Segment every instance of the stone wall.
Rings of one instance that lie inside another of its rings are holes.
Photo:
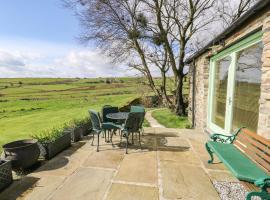
[[[202,55],[195,60],[196,73],[195,94],[195,106],[194,110],[195,114],[195,127],[201,129],[207,129],[207,104],[208,94],[209,62],[209,58],[216,53],[229,46],[233,44],[240,39],[243,38],[250,33],[262,27],[263,33],[263,39],[264,47],[262,59],[263,63],[262,70],[262,77],[261,92],[259,117],[258,130],[258,134],[262,135],[267,138],[270,138],[270,13],[267,9],[258,15],[254,17],[236,30],[233,34],[225,39],[225,47],[219,46],[215,48],[215,51],[211,50]],[[191,81],[190,79],[189,111],[189,119],[192,120],[192,77],[193,69],[191,64],[190,66],[190,73]]]
[[[207,110],[208,87],[209,67],[209,59],[207,58],[207,54],[204,54],[195,61],[195,65],[196,69],[195,70],[196,74],[195,75],[195,93],[194,112],[196,117],[195,118],[195,127],[198,128],[205,128],[206,126]],[[190,81],[189,108],[189,116],[190,122],[192,119],[192,95],[193,91],[192,90],[193,78],[192,74],[194,69],[191,65],[190,70],[190,75],[191,73]]]
[[[270,139],[270,12],[267,12],[265,19],[264,17],[262,32],[263,30],[263,38],[262,38],[264,46],[262,60],[263,64],[262,65],[261,89],[260,107],[259,112],[258,135],[259,134],[269,139]]]

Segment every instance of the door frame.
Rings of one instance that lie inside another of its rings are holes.
[[[262,31],[259,31],[246,38],[235,44],[229,47],[215,55],[210,58],[209,73],[209,83],[208,94],[207,117],[207,128],[214,132],[215,132],[227,135],[231,135],[231,131],[233,114],[233,108],[235,81],[235,76],[237,60],[237,54],[238,52],[247,48],[253,45],[262,41],[262,35],[263,35]],[[226,57],[231,56],[231,62],[228,71],[227,89],[226,100],[225,122],[224,129],[223,129],[212,122],[212,115],[213,107],[212,109],[213,102],[214,86],[214,82],[216,66],[216,62],[221,59]]]

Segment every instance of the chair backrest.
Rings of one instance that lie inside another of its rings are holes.
[[[100,131],[101,129],[101,125],[99,124],[101,124],[99,116],[97,112],[93,110],[89,110],[90,117],[92,125],[94,131]]]
[[[257,134],[252,132],[245,128],[242,128],[237,134],[237,135],[233,143],[239,150],[245,154],[256,163],[270,173],[270,141],[267,139]]]
[[[141,115],[141,119],[139,127],[140,125],[140,128],[142,128],[145,116],[145,112],[142,112]]]
[[[131,106],[130,108],[130,112],[145,112],[145,108],[142,106]]]
[[[142,119],[142,114],[144,113],[138,112],[130,112],[126,121],[125,122],[124,128],[126,131],[133,132],[138,132],[140,128],[140,126]]]
[[[114,107],[110,106],[112,107],[103,107],[102,110],[102,118],[103,122],[114,122],[117,120],[110,119],[105,116],[110,113],[115,113],[119,112],[119,111],[118,107]]]

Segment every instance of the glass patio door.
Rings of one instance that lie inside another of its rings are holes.
[[[260,87],[261,83],[261,59],[263,47],[261,40],[261,34],[257,33],[232,47],[211,58],[210,63],[210,72],[209,87],[207,125],[210,130],[220,133],[229,135],[234,130],[239,127],[243,126],[247,127],[256,133],[257,129],[259,110]]]
[[[210,110],[208,114],[208,116],[210,119],[210,124],[209,122],[210,129],[214,130],[220,133],[226,134],[226,129],[228,126],[228,120],[226,120],[230,114],[227,110],[230,110],[231,101],[230,92],[229,87],[230,89],[230,77],[232,65],[232,57],[230,56],[226,56],[224,57],[219,59],[212,63],[211,70],[211,76],[212,82],[211,89],[211,105]]]

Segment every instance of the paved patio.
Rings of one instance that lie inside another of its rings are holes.
[[[0,199],[56,200],[92,199],[95,200],[103,199],[116,200],[139,200],[144,199],[148,200],[165,199],[219,199],[218,195],[212,184],[213,180],[222,181],[238,181],[225,168],[220,162],[212,165],[207,164],[208,156],[204,148],[204,143],[207,139],[207,136],[201,132],[196,130],[187,130],[160,128],[145,128],[145,134],[142,139],[142,151],[137,143],[129,148],[129,154],[125,154],[125,149],[117,145],[119,142],[119,136],[113,136],[115,147],[103,141],[100,148],[100,152],[96,152],[96,146],[91,146],[91,140],[86,140],[75,144],[71,147],[43,165],[39,169],[32,173],[13,183],[10,187],[0,194]]]

